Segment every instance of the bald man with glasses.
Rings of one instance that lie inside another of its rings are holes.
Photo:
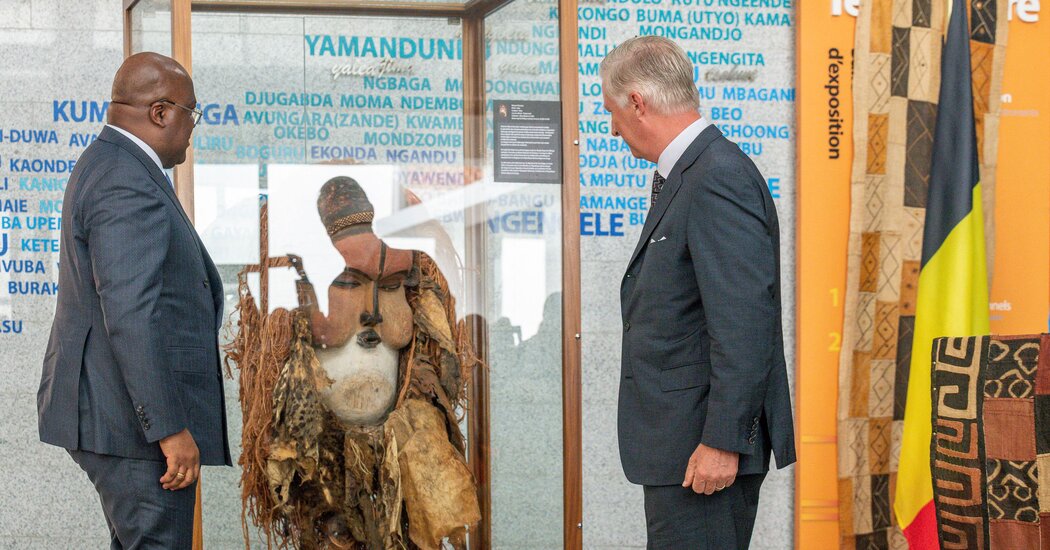
[[[222,281],[200,238],[181,207],[165,171],[185,161],[193,129],[201,117],[191,79],[181,64],[154,52],[130,56],[115,74],[107,125],[79,159],[65,189],[61,237],[58,300],[38,393],[38,418],[41,441],[66,449],[97,490],[109,529],[112,549],[167,548],[191,548],[196,485],[202,465],[231,465],[218,348],[223,302]]]
[[[203,113],[200,109],[183,106],[169,100],[165,99],[161,99],[157,102],[168,104],[179,108],[190,113],[192,117],[194,127],[198,125],[203,115]]]

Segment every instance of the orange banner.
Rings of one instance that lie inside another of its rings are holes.
[[[797,179],[797,330],[796,400],[800,449],[796,475],[795,548],[835,548],[839,547],[836,416],[839,348],[842,328],[850,199],[849,191],[852,156],[852,54],[858,0],[828,0],[797,5],[798,170]],[[1005,63],[995,199],[994,270],[990,294],[992,334],[1017,334],[1047,331],[1050,308],[1050,153],[1050,93],[1041,70],[1050,47],[1050,27],[1034,0],[1009,1],[1009,36]]]
[[[856,0],[799,3],[797,10],[798,162],[797,261],[797,355],[796,386],[800,447],[796,478],[796,548],[835,548],[839,545],[836,434],[836,400],[846,272],[847,242],[849,230],[850,182],[853,144],[852,133],[852,74]]]
[[[990,325],[993,334],[1020,334],[1046,332],[1050,310],[1050,152],[1050,93],[1043,70],[1050,47],[1050,24],[1032,1],[1010,1],[1010,23],[1003,80],[995,211],[995,260],[990,297]]]

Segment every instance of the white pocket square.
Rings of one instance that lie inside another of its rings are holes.
[[[664,241],[668,238],[665,236],[661,236],[658,240],[656,239],[652,239],[651,237],[650,244]]]

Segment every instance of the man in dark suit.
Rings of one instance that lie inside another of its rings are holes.
[[[649,548],[722,550],[748,547],[755,518],[760,487],[768,468],[771,449],[780,468],[795,461],[792,413],[783,348],[780,293],[779,232],[776,210],[764,179],[750,159],[698,114],[699,101],[691,64],[683,51],[668,39],[650,36],[627,40],[608,55],[601,65],[605,107],[611,114],[611,133],[624,139],[634,156],[657,163],[650,209],[639,242],[628,263],[621,287],[623,334],[618,416],[619,453],[628,480],[643,486]]]
[[[151,52],[129,57],[115,75],[107,125],[79,159],[65,189],[62,223],[58,302],[38,393],[38,416],[41,441],[65,448],[86,474],[98,492],[110,532],[111,548],[191,548],[195,492],[201,465],[231,465],[217,342],[223,299],[221,279],[162,170],[184,162],[192,131],[200,116],[191,80],[184,68],[172,59]]]

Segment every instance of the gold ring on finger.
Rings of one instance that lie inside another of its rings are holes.
[[[184,478],[185,476],[185,474],[181,472],[178,472],[176,475],[177,478]]]

